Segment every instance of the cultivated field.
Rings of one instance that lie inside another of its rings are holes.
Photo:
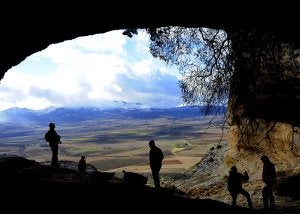
[[[150,173],[148,158],[148,154],[149,150],[148,143],[150,139],[154,139],[156,143],[163,151],[165,156],[162,169],[161,174],[183,173],[195,164],[199,162],[204,154],[212,147],[217,145],[222,140],[226,142],[228,138],[227,129],[225,129],[222,136],[222,121],[221,117],[213,120],[210,126],[207,125],[212,117],[208,116],[194,119],[184,119],[178,120],[170,118],[166,118],[147,120],[118,120],[114,119],[96,120],[89,120],[81,123],[63,124],[56,124],[56,129],[63,143],[59,145],[59,160],[66,160],[79,161],[81,155],[87,155],[87,163],[94,165],[99,170],[120,173],[124,170],[146,174]],[[47,123],[45,126],[37,125],[26,125],[0,124],[1,133],[6,133],[0,137],[0,153],[14,154],[41,162],[47,161],[51,161],[51,151],[44,139],[44,134],[48,130]]]

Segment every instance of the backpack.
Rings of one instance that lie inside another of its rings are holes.
[[[45,135],[45,138],[46,142],[49,142],[50,138],[49,137],[49,133],[48,131]]]

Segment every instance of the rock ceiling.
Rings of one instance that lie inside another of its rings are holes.
[[[229,4],[214,2],[196,5],[192,2],[179,5],[157,4],[154,2],[145,2],[143,7],[137,8],[139,5],[131,6],[128,2],[102,5],[93,0],[94,4],[80,4],[74,3],[69,5],[65,4],[51,2],[51,5],[45,2],[37,4],[31,5],[26,2],[20,4],[19,2],[13,5],[0,8],[6,13],[0,13],[0,80],[7,70],[23,61],[28,56],[38,51],[45,49],[51,44],[61,42],[81,36],[107,32],[111,30],[131,28],[142,28],[179,25],[189,27],[205,27],[223,29],[229,32],[247,28],[263,28],[270,29],[276,33],[281,35],[283,39],[292,41],[296,43],[300,43],[300,37],[298,31],[297,14],[295,11],[297,7],[291,5],[262,5],[253,3],[248,6],[246,2]]]

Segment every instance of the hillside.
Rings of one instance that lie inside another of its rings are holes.
[[[89,107],[83,108],[50,108],[42,110],[35,110],[23,108],[11,108],[0,112],[0,122],[13,123],[46,124],[50,122],[50,121],[58,123],[66,124],[96,119],[141,119],[145,120],[149,119],[166,118],[180,119],[189,118],[199,118],[204,115],[205,107],[196,107],[190,106],[176,107],[164,109],[152,108],[130,107],[118,106],[113,108],[95,108]],[[224,107],[214,107],[212,113],[224,114],[228,109]]]

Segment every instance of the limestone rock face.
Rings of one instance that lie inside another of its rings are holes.
[[[260,159],[261,155],[267,155],[275,165],[277,171],[286,171],[299,172],[300,154],[300,142],[299,127],[294,127],[290,124],[278,122],[269,122],[265,120],[258,119],[250,125],[246,119],[242,120],[242,125],[235,125],[230,128],[230,139],[229,148],[224,161],[225,167],[229,168],[234,165],[243,170],[246,170],[251,173],[253,177],[259,180],[262,169],[262,163]]]

